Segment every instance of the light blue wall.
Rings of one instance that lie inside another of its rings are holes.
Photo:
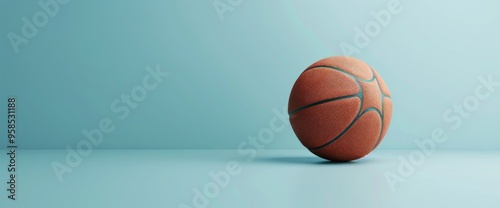
[[[8,32],[21,34],[22,17],[32,18],[35,13],[41,10],[36,1],[0,1],[0,70],[0,100],[5,105],[7,96],[14,95],[18,100],[18,143],[21,148],[63,148],[68,145],[73,147],[84,138],[81,130],[97,128],[102,117],[111,119],[115,128],[112,133],[107,134],[98,148],[237,148],[240,143],[269,125],[269,121],[275,116],[272,109],[282,109],[287,103],[291,87],[302,70],[320,58],[342,54],[341,43],[353,44],[354,28],[362,28],[375,19],[369,12],[387,9],[389,0],[367,1],[363,3],[344,1],[253,1],[245,0],[224,15],[224,21],[220,20],[211,1],[162,1],[158,0],[134,1],[73,0],[59,8],[57,13],[27,44],[19,46],[19,53],[15,53],[7,37]],[[477,149],[490,149],[500,147],[498,123],[500,98],[500,91],[481,102],[479,108],[455,130],[442,118],[447,109],[473,95],[480,76],[492,74],[494,80],[500,80],[500,26],[500,2],[492,0],[476,1],[461,1],[401,0],[400,13],[392,15],[392,20],[355,57],[365,60],[380,72],[392,91],[395,105],[393,123],[381,149],[416,148],[412,140],[429,138],[434,127],[443,127],[449,134],[449,140],[438,148]],[[137,86],[148,73],[145,68],[158,65],[170,74],[157,88],[149,92],[145,100],[122,121],[110,108],[113,101]],[[301,148],[289,125],[285,130],[275,134],[274,140],[267,148]],[[2,119],[0,132],[5,132],[6,120]],[[6,118],[4,107],[0,107],[0,117]]]

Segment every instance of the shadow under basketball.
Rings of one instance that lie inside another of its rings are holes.
[[[371,159],[367,158],[365,158],[358,160],[346,162],[336,162],[325,160],[321,158],[313,156],[301,156],[297,157],[264,157],[256,158],[255,161],[258,162],[278,163],[293,164],[319,165],[337,165],[341,166],[354,165],[366,163],[371,161]]]

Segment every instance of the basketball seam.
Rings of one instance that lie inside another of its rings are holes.
[[[380,117],[382,116],[380,111],[377,109],[373,107],[370,107],[365,110],[353,120],[349,126],[346,129],[333,139],[326,143],[318,147],[312,148],[307,148],[310,150],[318,150],[323,148],[333,143],[345,135],[360,118],[367,113],[371,111],[375,111]]]
[[[358,116],[362,108],[363,102],[363,92],[362,87],[359,81],[367,82],[372,82],[376,79],[374,74],[372,71],[372,78],[368,80],[365,80],[357,77],[341,69],[336,67],[326,66],[321,65],[306,69],[302,74],[303,74],[307,71],[319,68],[325,68],[334,70],[344,74],[355,80],[357,85],[359,89],[358,93],[351,95],[333,98],[330,98],[319,101],[297,108],[296,109],[289,112],[289,116],[290,116],[300,111],[317,105],[324,104],[329,102],[336,101],[349,98],[356,97],[360,98],[361,102],[361,107],[358,112]],[[336,99],[336,98],[340,98],[341,99]]]
[[[369,80],[364,80],[335,67],[321,66],[316,67],[312,67],[311,69],[319,68],[323,67],[337,70],[346,74],[354,78],[356,82],[360,88],[360,92],[357,94],[362,93],[360,98],[361,102],[360,109],[356,117],[349,125],[346,129],[334,138],[326,143],[320,146],[313,148],[307,148],[310,150],[318,150],[329,145],[333,143],[345,135],[359,119],[361,117],[365,114],[370,111],[375,111],[379,114],[381,122],[381,127],[380,132],[374,147],[371,150],[375,149],[380,140],[384,126],[384,115],[383,117],[384,107],[383,100],[386,96],[390,99],[392,98],[383,93],[381,89],[379,80],[378,80],[372,67],[369,66],[372,73],[372,78]],[[381,106],[382,112],[378,109],[371,107],[364,110],[366,111],[360,112],[363,108],[363,90],[359,82],[362,81],[368,83],[376,81],[379,90],[381,95],[381,102],[382,100]]]
[[[332,98],[323,100],[307,105],[297,108],[297,109],[290,112],[289,111],[289,116],[290,116],[302,110],[315,106],[331,102],[336,101],[352,98],[356,97],[360,98],[359,91],[358,93],[351,95],[344,96],[340,97]]]
[[[344,135],[355,123],[362,115],[363,113],[361,112],[363,108],[364,98],[364,92],[361,84],[360,83],[360,77],[359,79],[355,76],[348,73],[338,68],[334,67],[325,67],[342,72],[354,79],[359,88],[359,90],[358,94],[360,94],[360,107],[358,110],[357,115],[344,131],[326,143],[315,148],[307,148],[310,150],[315,150],[320,149],[334,142]],[[373,78],[372,76],[371,80],[373,81],[375,76],[372,71]],[[368,82],[372,82],[369,80],[364,80],[364,81]],[[371,108],[367,108],[369,109],[365,109],[365,111],[366,111]]]
[[[381,138],[382,133],[384,128],[384,115],[383,115],[385,107],[384,106],[383,99],[387,97],[387,98],[392,100],[391,96],[385,94],[381,89],[380,82],[375,73],[373,67],[369,66],[372,74],[371,78],[367,80],[356,76],[340,68],[330,66],[322,65],[307,68],[302,74],[314,69],[323,68],[331,69],[342,73],[354,79],[359,89],[358,93],[351,95],[327,99],[315,102],[298,108],[294,110],[289,112],[290,116],[302,110],[315,106],[323,104],[330,102],[337,101],[350,98],[357,97],[359,98],[361,103],[357,115],[354,120],[350,123],[348,127],[333,139],[324,144],[314,148],[307,148],[310,150],[318,150],[327,146],[333,143],[345,135],[360,118],[367,113],[371,111],[375,111],[379,115],[381,123],[380,133],[374,146],[372,150],[376,148]],[[360,82],[370,83],[376,81],[379,91],[381,95],[381,107],[382,113],[379,109],[372,107],[368,108],[362,111],[363,107],[364,95],[363,89]]]
[[[381,141],[383,132],[385,125],[384,126],[385,117],[384,115],[385,111],[384,98],[388,97],[391,101],[392,103],[392,98],[384,93],[381,88],[380,83],[381,82],[377,79],[379,78],[375,78],[377,81],[377,85],[382,96],[381,97],[381,111],[382,109],[381,116],[381,129],[378,137],[377,140],[372,149],[372,151],[378,146]],[[374,69],[370,66],[370,68],[373,74],[375,75]]]
[[[365,80],[359,77],[355,76],[355,75],[344,70],[340,68],[326,65],[319,65],[317,66],[310,67],[305,70],[301,73],[303,74],[313,69],[322,68],[328,68],[336,70],[348,75],[354,78],[355,79],[369,82],[373,80],[375,76],[372,70],[372,78],[368,79],[370,80]],[[371,68],[370,65],[369,67]]]

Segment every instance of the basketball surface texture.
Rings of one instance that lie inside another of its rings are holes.
[[[317,156],[328,160],[342,162],[355,160],[365,156],[378,146],[383,139],[389,127],[392,114],[392,105],[391,94],[386,84],[375,70],[363,61],[349,57],[339,57],[327,58],[314,63],[303,72],[293,86],[289,100],[288,110],[292,127],[301,143]]]

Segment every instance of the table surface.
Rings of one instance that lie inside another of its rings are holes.
[[[94,150],[80,161],[70,158],[73,163],[66,163],[67,150],[17,150],[16,202],[8,200],[6,191],[2,191],[0,207],[49,207],[53,208],[66,207],[78,208],[82,207],[167,207],[236,207],[240,208],[253,207],[399,207],[500,207],[500,153],[493,151],[439,151],[426,155],[419,151],[406,150],[402,151],[378,150],[358,161],[347,163],[331,163],[316,157],[305,150],[264,150],[256,152],[256,157],[252,158],[247,154],[241,154],[236,150]],[[58,180],[53,165],[58,163],[66,165],[69,171],[62,175],[62,181]],[[4,167],[1,176],[2,185],[6,182],[7,157],[3,156],[0,161]],[[210,175],[219,175],[219,181]],[[198,205],[193,205],[193,197]]]

